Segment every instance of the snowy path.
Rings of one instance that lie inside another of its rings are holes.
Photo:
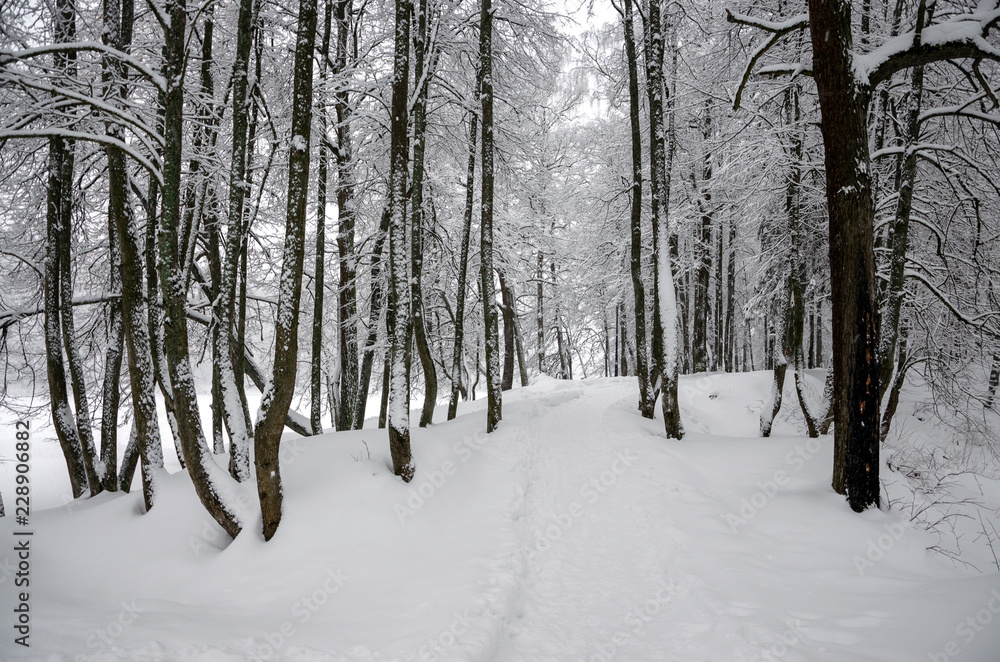
[[[522,594],[510,624],[509,640],[496,660],[701,659],[713,659],[714,642],[739,645],[720,629],[720,620],[699,593],[700,580],[680,566],[689,544],[670,513],[704,499],[693,485],[670,478],[671,458],[668,454],[638,455],[635,436],[623,434],[620,417],[632,417],[632,397],[618,384],[605,382],[587,386],[576,383],[541,399],[540,406],[552,408],[539,418],[527,441],[530,471],[525,497],[525,515],[520,524],[527,560]],[[735,646],[724,645],[727,655]]]
[[[520,593],[510,611],[506,637],[499,644],[495,662],[533,662],[629,660],[716,661],[785,660],[916,660],[942,650],[961,614],[974,611],[1000,583],[997,576],[964,578],[967,599],[944,598],[955,578],[926,550],[926,533],[908,530],[893,541],[885,555],[897,562],[886,568],[878,558],[866,574],[855,567],[871,543],[899,522],[898,513],[851,514],[828,488],[831,440],[727,438],[697,432],[741,431],[755,415],[726,408],[726,395],[704,388],[689,389],[684,415],[690,431],[682,443],[664,440],[660,421],[643,421],[635,415],[634,388],[622,380],[549,384],[555,391],[533,401],[539,408],[529,432],[521,435],[529,475],[517,528],[526,553]],[[960,659],[995,661],[1000,635],[996,628],[966,646]],[[933,629],[906,616],[917,602],[925,604],[923,612],[941,615]],[[927,584],[927,573],[942,578]]]
[[[716,662],[913,662],[917,660],[995,662],[1000,658],[1000,576],[959,569],[926,549],[938,540],[910,526],[905,508],[854,514],[829,487],[833,440],[798,437],[794,406],[783,409],[770,439],[756,437],[756,419],[769,374],[684,376],[680,400],[687,433],[683,441],[665,440],[661,422],[638,417],[634,379],[560,381],[546,378],[504,394],[504,420],[497,432],[485,435],[482,402],[466,403],[458,419],[412,430],[418,474],[410,485],[393,478],[383,431],[370,429],[285,441],[281,466],[287,491],[279,536],[264,544],[256,521],[230,545],[203,510],[185,473],[168,477],[155,510],[140,516],[140,494],[107,495],[32,514],[32,648],[21,651],[0,643],[0,661],[63,662],[589,662],[623,661]],[[0,632],[12,632],[12,522],[0,522]],[[1000,494],[1000,481],[980,479],[978,489]],[[37,454],[59,449],[53,440],[38,438]],[[244,485],[249,504],[254,502],[253,485]]]

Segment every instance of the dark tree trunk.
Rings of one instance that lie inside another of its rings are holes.
[[[632,181],[630,206],[630,271],[634,301],[634,317],[636,356],[636,372],[639,389],[639,410],[642,416],[649,419],[654,418],[655,404],[654,388],[650,378],[647,345],[645,288],[642,272],[642,141],[640,119],[640,96],[638,80],[638,67],[634,33],[634,13],[632,0],[625,0],[624,30],[629,82],[629,110],[631,133]],[[628,372],[624,351],[621,360],[623,376]],[[628,333],[623,321],[621,328],[623,333]]]
[[[410,256],[407,250],[407,224],[406,217],[408,154],[408,113],[410,22],[413,3],[409,0],[395,0],[395,51],[392,89],[389,187],[390,209],[389,247],[391,284],[387,322],[391,338],[391,346],[387,360],[389,364],[387,390],[387,419],[389,443],[395,474],[408,483],[414,475],[414,466],[410,446],[409,411],[410,379],[409,353],[411,304],[410,273]]]
[[[339,277],[340,285],[338,294],[341,367],[341,388],[337,411],[337,428],[342,430],[357,426],[357,411],[363,409],[367,397],[368,380],[362,385],[359,379],[357,321],[357,296],[355,240],[355,178],[351,126],[353,111],[350,100],[348,85],[341,83],[333,94],[337,119],[337,180]],[[346,75],[353,28],[353,0],[336,0],[335,15],[337,26],[336,56],[334,61],[333,76],[341,78]],[[377,328],[377,315],[372,328]],[[379,297],[376,309],[382,304]]]
[[[700,236],[696,236],[695,242],[697,267],[694,288],[692,344],[693,372],[704,372],[710,369],[708,326],[710,315],[710,277],[712,266],[712,195],[710,187],[712,176],[712,167],[711,156],[708,151],[708,142],[711,136],[711,117],[707,101],[702,129],[702,136],[704,143],[702,160],[701,191],[695,190],[701,212]]]
[[[325,290],[325,259],[326,243],[325,239],[329,153],[327,142],[327,116],[325,98],[328,93],[327,84],[327,64],[329,57],[333,0],[326,0],[321,45],[319,51],[319,76],[320,102],[318,106],[318,146],[317,201],[317,222],[315,239],[314,288],[310,374],[310,427],[314,435],[322,433],[322,399],[323,319]],[[338,424],[337,429],[346,429]],[[341,362],[345,358],[341,353]]]
[[[874,208],[868,140],[867,117],[870,90],[859,85],[855,77],[849,3],[842,0],[808,0],[813,51],[813,69],[821,106],[827,182],[833,319],[835,431],[833,487],[838,493],[846,494],[855,512],[879,505],[879,379],[878,362],[879,334],[873,242]]]
[[[737,238],[737,224],[734,219],[730,219],[729,226],[727,261],[726,313],[725,330],[726,371],[731,372],[736,371],[737,354],[736,348],[735,309]]]
[[[474,107],[469,113],[469,153],[466,172],[466,193],[461,240],[458,259],[458,279],[456,296],[455,333],[452,363],[452,383],[447,418],[452,421],[457,414],[457,405],[462,386],[461,378],[463,361],[463,349],[465,329],[464,321],[468,284],[468,261],[471,239],[471,230],[474,207],[474,190],[478,121],[477,111]],[[478,101],[480,84],[477,76],[474,98]]]
[[[418,85],[413,111],[413,158],[411,192],[411,238],[410,242],[411,260],[411,323],[414,340],[424,377],[424,399],[419,422],[420,428],[431,424],[437,397],[437,371],[432,357],[425,324],[422,288],[424,206],[424,159],[427,135],[427,109],[430,87],[429,83],[434,71],[434,59],[428,39],[429,22],[427,0],[418,0],[415,31],[413,39],[414,61],[414,78]]]
[[[185,41],[187,12],[184,0],[172,0],[166,5],[170,19],[165,38],[163,74],[168,84],[164,98],[164,178],[160,239],[161,280],[163,284],[164,308],[164,339],[175,420],[184,458],[198,496],[210,514],[230,536],[235,537],[242,529],[237,514],[224,498],[216,482],[218,478],[213,458],[202,431],[194,382],[189,358],[186,307],[187,292],[186,253],[181,251],[180,218],[181,165],[183,132],[183,84]]]
[[[369,301],[369,315],[368,330],[364,346],[357,390],[357,402],[354,414],[353,429],[362,429],[364,424],[368,394],[375,355],[375,348],[381,311],[385,303],[384,299],[382,277],[382,263],[385,244],[388,238],[390,219],[390,210],[387,206],[383,211],[379,228],[372,254],[372,259],[370,279],[371,285]],[[384,405],[381,410],[379,427],[384,427]]]
[[[502,400],[500,384],[498,321],[494,282],[493,265],[494,142],[493,137],[493,67],[492,63],[493,15],[491,0],[482,0],[480,20],[480,50],[482,117],[482,131],[481,222],[480,275],[484,315],[487,394],[487,433],[494,431],[502,420]]]
[[[679,360],[679,347],[678,309],[671,258],[671,234],[669,224],[669,184],[673,147],[674,118],[671,111],[669,127],[664,126],[664,112],[663,93],[665,89],[663,73],[664,43],[659,2],[654,0],[648,7],[646,50],[647,94],[649,99],[650,131],[652,210],[654,234],[654,315],[653,348],[661,383],[661,401],[666,437],[679,439],[684,435],[677,395]]]
[[[316,0],[300,0],[294,64],[292,116],[285,232],[275,334],[275,353],[270,387],[263,395],[259,420],[255,433],[255,465],[265,541],[272,538],[280,522],[283,496],[279,462],[280,438],[294,392],[297,363],[298,327],[304,254],[305,226],[308,192],[313,80],[313,55],[317,18]]]
[[[503,369],[501,381],[501,390],[511,390],[513,383],[515,352],[515,303],[513,293],[502,270],[498,270],[498,274],[501,293],[503,324],[504,346],[504,354]]]
[[[545,358],[545,329],[544,306],[544,255],[542,251],[538,249],[536,272],[535,276],[536,284],[536,315],[537,341],[537,357],[539,374],[546,374],[544,362]]]

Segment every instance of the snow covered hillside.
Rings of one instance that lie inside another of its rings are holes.
[[[679,662],[1000,660],[1000,582],[987,545],[968,536],[953,557],[927,549],[947,542],[910,521],[928,495],[914,494],[905,475],[882,469],[891,509],[854,514],[830,486],[832,436],[813,441],[800,435],[790,396],[769,440],[756,437],[757,418],[770,373],[683,377],[680,391],[687,436],[681,442],[664,440],[662,423],[638,417],[635,379],[541,380],[505,395],[503,424],[494,435],[484,435],[485,413],[473,402],[457,420],[412,431],[417,476],[409,486],[393,478],[384,431],[369,429],[305,439],[288,436],[283,446],[284,517],[273,541],[264,544],[257,519],[230,545],[200,505],[185,473],[171,475],[152,513],[141,515],[141,494],[109,495],[33,513],[31,552],[31,648],[13,645],[13,517],[1,518],[0,659],[42,661],[175,660],[188,662],[453,660],[542,661],[670,660]],[[1000,483],[982,476],[973,478],[987,523],[996,523]],[[247,520],[254,521],[255,490],[246,485]],[[954,490],[972,489],[962,476]]]

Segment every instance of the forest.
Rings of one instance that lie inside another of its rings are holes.
[[[409,451],[410,397],[422,397],[418,425],[431,425],[439,398],[448,400],[448,417],[484,383],[491,431],[502,419],[502,392],[541,373],[558,378],[636,375],[642,416],[651,417],[659,393],[668,438],[684,434],[676,397],[678,372],[774,370],[774,387],[765,407],[777,413],[789,365],[811,436],[833,426],[837,447],[833,483],[857,511],[878,503],[877,454],[908,371],[923,371],[938,397],[995,449],[995,439],[974,409],[991,409],[1000,374],[994,248],[998,219],[997,3],[821,2],[814,6],[612,3],[617,19],[572,35],[557,8],[421,0],[388,4],[305,0],[296,11],[251,0],[230,4],[108,0],[88,5],[62,0],[48,7],[9,2],[4,11],[2,166],[2,346],[6,390],[41,373],[75,496],[129,488],[138,464],[149,509],[163,462],[154,399],[163,397],[174,444],[206,508],[231,536],[242,529],[220,484],[256,475],[266,532],[280,521],[282,488],[276,457],[284,427],[303,435],[362,427],[369,394],[382,392],[378,426],[388,428],[395,473],[408,481],[415,471]],[[210,378],[212,430],[201,429],[196,392]],[[803,370],[831,366],[823,393],[810,393]],[[815,47],[817,30],[834,31],[840,41],[829,54]],[[247,405],[247,380],[263,393],[259,413]],[[130,422],[128,446],[118,458],[120,422]],[[229,449],[226,477],[213,456]]]
[[[74,500],[141,488],[143,513],[163,507],[173,465],[184,469],[205,512],[232,541],[251,528],[271,541],[290,512],[281,449],[325,432],[365,431],[365,447],[387,449],[392,475],[415,486],[438,469],[418,462],[410,436],[461,416],[459,409],[483,399],[487,439],[506,426],[505,405],[520,389],[556,381],[629,378],[632,414],[655,422],[657,438],[687,442],[699,428],[685,407],[685,378],[767,371],[754,400],[755,435],[768,439],[782,412],[795,411],[796,435],[833,441],[825,481],[855,513],[888,507],[886,443],[908,435],[907,388],[918,388],[924,398],[915,415],[932,417],[965,471],[993,476],[1000,465],[1000,296],[1000,3],[996,0],[571,0],[553,3],[512,0],[302,0],[286,5],[265,0],[6,0],[0,7],[0,405],[4,420],[36,419],[57,440]],[[3,484],[8,516],[16,494]],[[1000,535],[982,523],[990,548]]]

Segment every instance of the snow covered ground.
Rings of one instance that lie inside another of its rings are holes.
[[[106,495],[61,506],[67,483],[50,430],[33,434],[34,497],[54,508],[33,511],[30,565],[31,648],[14,646],[14,518],[0,519],[0,659],[45,661],[172,660],[197,662],[450,660],[540,661],[670,660],[679,662],[1000,660],[1000,580],[988,540],[973,533],[1000,520],[1000,482],[984,476],[957,475],[947,483],[950,503],[976,498],[952,507],[913,487],[920,477],[882,469],[891,509],[856,514],[829,488],[833,438],[805,439],[790,396],[769,440],[756,437],[757,419],[769,373],[682,377],[681,400],[687,435],[682,442],[664,440],[661,422],[639,418],[633,378],[562,382],[544,378],[505,395],[503,425],[487,438],[480,403],[470,403],[457,420],[412,432],[418,475],[409,486],[392,477],[384,431],[369,429],[305,439],[288,436],[283,447],[284,517],[274,540],[262,542],[253,486],[243,486],[249,527],[226,548],[223,533],[202,509],[184,472],[170,476],[153,512],[140,515],[141,495]],[[0,427],[0,483],[10,515],[13,505],[12,424]],[[961,525],[936,534],[910,522],[915,513]],[[934,437],[930,421],[903,427]],[[956,509],[985,518],[969,525]]]

